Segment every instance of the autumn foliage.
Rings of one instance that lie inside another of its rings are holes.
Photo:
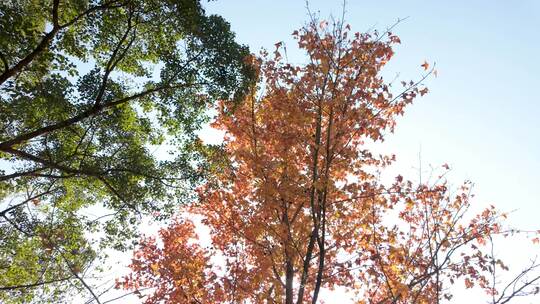
[[[229,162],[198,191],[199,201],[183,209],[177,221],[161,231],[159,239],[145,238],[132,261],[132,273],[118,281],[118,286],[134,290],[152,286],[152,293],[144,296],[146,303],[319,303],[321,290],[342,287],[350,291],[358,303],[435,303],[452,297],[447,286],[458,282],[468,287],[479,286],[492,295],[497,294],[490,282],[490,270],[505,265],[485,253],[483,245],[499,232],[499,214],[491,207],[476,215],[468,215],[471,183],[450,190],[443,175],[425,184],[412,183],[399,176],[385,186],[379,175],[394,161],[395,157],[377,155],[369,149],[395,128],[396,119],[415,98],[428,92],[421,82],[433,71],[425,62],[421,80],[390,84],[381,77],[381,70],[394,54],[392,47],[401,41],[392,33],[352,33],[348,25],[313,22],[293,35],[307,55],[307,64],[294,65],[287,62],[283,45],[278,43],[275,50],[252,59],[259,71],[259,84],[240,106],[230,110],[227,102],[221,103],[214,127],[226,131],[225,148]],[[210,244],[199,241],[190,218],[196,219],[209,229]]]

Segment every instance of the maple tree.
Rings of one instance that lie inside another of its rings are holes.
[[[226,131],[224,142],[226,157],[215,156],[222,165],[205,185],[197,189],[200,200],[182,210],[176,221],[160,231],[159,238],[144,238],[130,265],[133,272],[116,282],[119,288],[135,290],[144,287],[155,288],[151,294],[141,295],[147,303],[318,303],[321,290],[342,287],[354,294],[357,303],[435,303],[452,297],[449,286],[460,280],[468,289],[478,285],[492,297],[492,303],[505,303],[516,295],[498,291],[491,276],[495,269],[507,267],[487,249],[492,237],[501,233],[500,221],[504,215],[490,207],[473,216],[469,215],[471,183],[466,181],[459,189],[451,190],[443,174],[433,182],[417,184],[398,176],[389,186],[380,181],[380,173],[394,161],[394,155],[377,155],[368,148],[394,130],[396,119],[416,97],[428,93],[422,81],[435,70],[427,63],[422,64],[426,74],[418,81],[402,82],[397,88],[380,77],[381,70],[394,54],[392,47],[401,40],[389,31],[382,33],[352,33],[348,25],[313,21],[293,35],[309,60],[303,65],[292,65],[285,60],[283,43],[277,43],[274,53],[263,52],[259,58],[251,58],[259,73],[259,84],[237,109],[230,109],[222,102],[214,127]],[[524,294],[531,293],[539,278],[523,276],[510,283]],[[209,229],[210,245],[199,242],[192,219],[197,218]],[[527,274],[537,267],[533,264]]]

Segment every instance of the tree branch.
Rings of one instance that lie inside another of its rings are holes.
[[[28,65],[40,54],[46,50],[59,31],[75,23],[84,17],[97,11],[115,7],[111,4],[118,1],[111,1],[102,5],[91,7],[70,21],[62,25],[59,25],[58,16],[58,12],[59,0],[55,0],[53,4],[53,27],[50,32],[46,33],[45,35],[38,45],[27,55],[12,67],[5,70],[0,76],[0,85],[19,72]],[[6,66],[6,61],[4,61],[4,66]]]
[[[14,153],[9,152],[11,147],[31,139],[66,127],[77,123],[85,119],[98,115],[106,109],[140,98],[150,95],[163,90],[187,87],[206,83],[191,83],[189,84],[165,85],[157,87],[132,95],[95,107],[93,107],[73,117],[48,126],[43,127],[31,132],[19,135],[12,139],[0,143],[0,151],[2,151],[13,154]]]
[[[8,286],[0,286],[0,290],[3,291],[8,291],[22,289],[32,288],[37,287],[48,284],[66,281],[71,279],[73,278],[71,275],[70,277],[66,277],[58,279],[54,279],[49,281],[35,282],[37,283]]]

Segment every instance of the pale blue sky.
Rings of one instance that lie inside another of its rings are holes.
[[[393,31],[401,37],[402,45],[396,48],[396,55],[384,72],[391,76],[400,71],[400,78],[407,79],[418,77],[421,72],[420,64],[425,60],[437,62],[439,77],[427,81],[431,93],[417,100],[400,120],[395,134],[388,137],[384,148],[397,154],[401,171],[418,167],[418,154],[421,149],[423,165],[449,163],[453,169],[450,180],[457,185],[464,179],[471,179],[475,184],[476,202],[480,205],[492,203],[506,211],[519,209],[509,217],[514,225],[529,229],[540,229],[540,222],[537,217],[540,212],[540,103],[536,94],[539,86],[540,54],[539,32],[540,28],[540,1],[350,1],[346,5],[346,19],[355,31],[364,31],[373,27],[383,30],[399,18],[410,17]],[[208,12],[221,14],[229,21],[240,42],[248,44],[253,52],[263,47],[272,49],[275,42],[283,40],[289,45],[289,61],[303,62],[301,53],[292,51],[295,45],[289,34],[308,20],[305,2],[301,0],[263,1],[222,0],[205,4]],[[341,15],[342,0],[320,0],[309,3],[311,11],[320,11],[320,16]]]

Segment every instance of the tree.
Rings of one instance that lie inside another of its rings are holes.
[[[486,252],[485,244],[500,231],[501,215],[490,207],[474,217],[468,214],[471,184],[467,182],[454,191],[449,190],[444,175],[428,183],[416,184],[399,176],[387,187],[377,177],[394,160],[394,156],[377,156],[367,147],[384,139],[385,132],[394,130],[396,119],[417,96],[428,92],[421,82],[433,71],[426,62],[422,66],[427,72],[418,82],[404,82],[396,95],[396,87],[382,79],[380,71],[393,55],[392,46],[401,40],[389,31],[382,33],[351,34],[349,26],[337,21],[331,26],[324,22],[313,22],[293,35],[307,55],[307,64],[298,66],[287,63],[282,54],[284,47],[279,42],[273,54],[264,53],[254,61],[259,71],[259,85],[233,113],[225,112],[223,103],[214,126],[226,131],[225,148],[229,162],[214,177],[198,189],[199,199],[193,205],[183,208],[176,222],[160,231],[159,238],[144,238],[134,255],[131,266],[132,273],[118,281],[118,287],[133,290],[149,286],[153,291],[141,297],[148,303],[318,303],[320,290],[343,287],[356,294],[357,303],[435,303],[452,297],[447,287],[460,280],[469,288],[477,285],[494,295],[498,295],[489,278],[495,267],[506,267],[502,262]],[[194,217],[210,230],[210,244],[198,241],[193,222]],[[525,294],[533,292],[538,276],[515,280]]]
[[[137,232],[137,224],[146,214],[165,219],[173,208],[189,197],[189,190],[203,175],[205,168],[204,155],[212,150],[196,140],[195,132],[205,120],[206,109],[217,99],[240,100],[252,81],[253,73],[245,58],[249,53],[247,48],[236,43],[228,23],[218,15],[207,16],[197,0],[17,0],[0,2],[0,230],[0,302],[60,301],[61,291],[70,287],[85,288],[97,298],[83,278],[96,258],[103,258],[102,250],[106,248],[125,250]],[[155,146],[168,144],[174,153],[154,154]]]

